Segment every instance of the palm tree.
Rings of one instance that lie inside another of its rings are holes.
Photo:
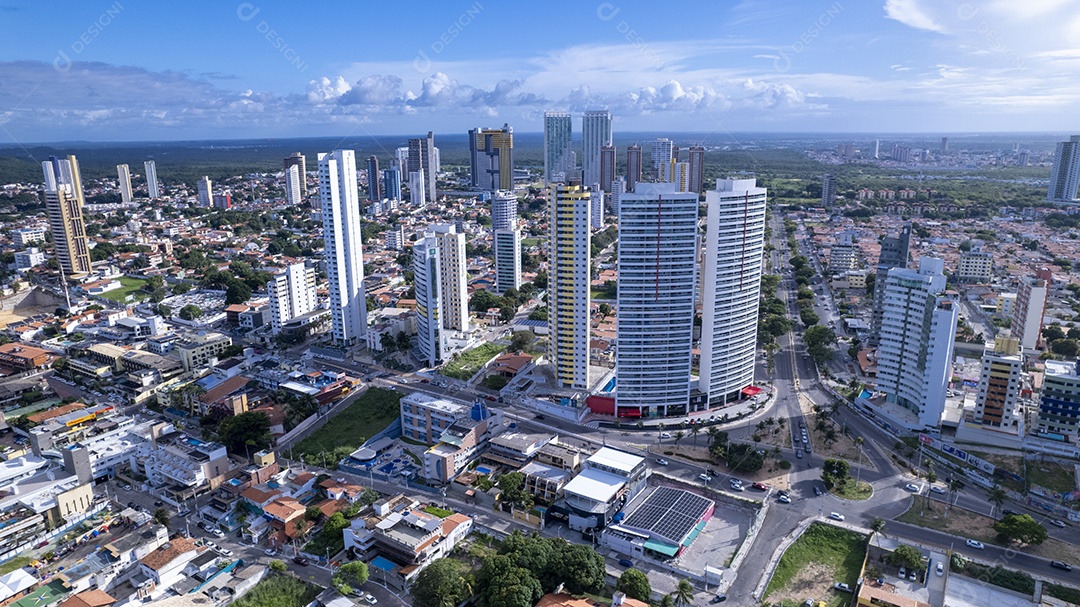
[[[927,461],[927,470],[926,477],[929,485],[932,485],[937,479],[937,474],[931,461]],[[928,507],[932,510],[932,505],[929,498],[929,491],[926,496],[923,497],[923,502],[924,508]]]
[[[694,439],[695,447],[698,444],[697,437],[701,430],[700,425],[696,425],[692,426],[690,430],[691,434]]]
[[[705,430],[709,438],[709,445],[712,446],[716,441],[719,435],[720,430],[715,427],[711,426]]]
[[[998,510],[1000,510],[1007,498],[1007,493],[1003,488],[996,484],[987,492],[989,501],[995,504]]]
[[[691,605],[693,600],[694,590],[692,583],[686,579],[682,579],[673,593],[675,605],[681,607]]]
[[[955,505],[955,501],[958,501],[958,493],[964,488],[964,483],[959,479],[954,478],[949,481],[948,486],[951,498],[956,493],[956,497],[951,505]],[[946,504],[946,518],[950,508],[950,503],[947,499]]]
[[[661,422],[657,424],[658,434],[661,443],[662,443],[663,435],[665,427],[665,423]]]
[[[875,517],[871,525],[872,530],[879,533],[885,528],[886,522],[883,518],[879,517]]]
[[[668,594],[663,596],[659,604],[659,607],[674,607],[675,602],[672,594]]]
[[[677,446],[679,442],[685,435],[684,431],[680,430],[676,432],[675,437],[675,445]]]

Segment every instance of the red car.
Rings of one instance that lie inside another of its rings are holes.
[[[765,491],[769,489],[769,486],[765,484],[758,482],[756,482],[752,484],[752,488],[759,490]]]

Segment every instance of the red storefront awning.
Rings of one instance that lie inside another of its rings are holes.
[[[754,396],[758,394],[762,391],[762,388],[755,386],[751,385],[744,388],[741,391],[742,394],[748,397]]]

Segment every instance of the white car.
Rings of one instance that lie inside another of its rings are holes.
[[[786,495],[782,494],[778,496],[778,501],[782,503],[789,504],[790,504],[792,500]]]
[[[225,535],[224,532],[217,528],[209,529],[209,533],[219,539],[224,538]]]
[[[374,605],[378,603],[377,598],[370,594],[367,594],[363,597],[365,601],[371,605]]]
[[[699,474],[698,479],[702,481],[707,483],[711,481],[712,477],[707,474],[703,473]]]
[[[218,553],[226,557],[231,557],[233,556],[233,552],[229,549],[225,548],[218,548]]]
[[[1054,519],[1050,519],[1049,522],[1056,527],[1061,528],[1065,528],[1066,524],[1063,522],[1059,520]]]
[[[921,486],[917,484],[913,483],[908,483],[905,488],[909,491],[916,493],[919,493],[921,490]]]
[[[930,486],[930,491],[937,494],[945,494],[945,490],[943,488],[933,485]]]
[[[939,561],[936,566],[936,575],[939,576],[943,576],[944,571],[943,564],[943,563]]]
[[[660,458],[659,458],[655,460],[655,463],[662,466],[666,466],[670,464],[669,463],[666,459]]]
[[[661,439],[667,439],[671,438],[671,434],[667,432],[663,432],[659,435]]]
[[[966,545],[972,548],[979,549],[981,550],[985,548],[984,544],[976,540],[968,539],[966,541]]]
[[[830,519],[838,521],[844,521],[845,519],[844,515],[841,514],[836,512],[831,512],[828,516]]]
[[[264,554],[271,557],[276,556],[277,553],[271,548],[267,548],[264,552]]]

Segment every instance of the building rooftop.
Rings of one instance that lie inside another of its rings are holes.
[[[568,494],[575,494],[593,500],[606,503],[611,500],[626,483],[626,479],[620,476],[593,469],[586,468],[565,485],[564,492]]]
[[[607,467],[613,469],[619,470],[629,474],[645,460],[642,457],[608,447],[603,447],[595,453],[588,457],[586,461]]]
[[[160,547],[142,559],[141,563],[153,570],[157,571],[163,568],[180,556],[194,550],[198,550],[194,539],[190,538],[174,537],[168,543]]]

